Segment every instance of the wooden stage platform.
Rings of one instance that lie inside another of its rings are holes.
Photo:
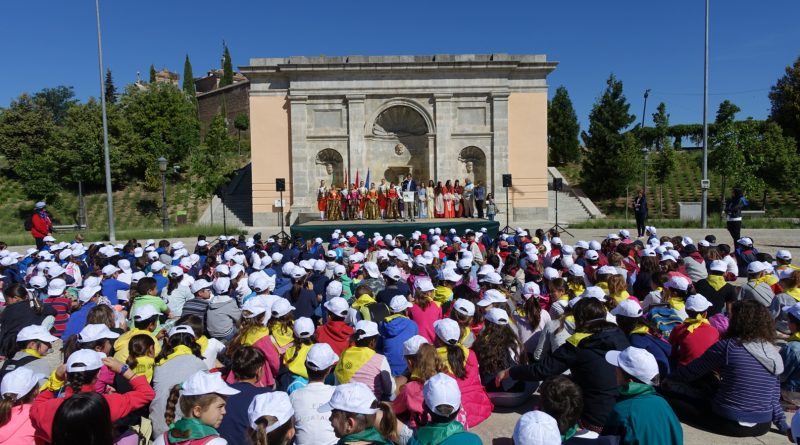
[[[493,236],[500,231],[500,225],[498,221],[490,221],[485,219],[469,218],[454,218],[448,219],[437,218],[433,219],[418,219],[411,221],[361,220],[350,221],[346,220],[338,221],[311,221],[290,225],[291,236],[300,236],[306,239],[319,237],[328,242],[334,230],[340,229],[344,232],[350,231],[355,232],[362,231],[370,238],[374,232],[378,232],[384,235],[389,234],[393,235],[402,234],[408,237],[415,231],[426,233],[431,228],[440,228],[445,234],[453,227],[461,236],[468,228],[479,232],[483,227]]]

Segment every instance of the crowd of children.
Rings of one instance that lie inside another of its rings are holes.
[[[603,239],[564,244],[557,233],[519,229],[510,234],[432,229],[403,236],[334,231],[330,239],[199,238],[193,247],[178,241],[130,240],[123,245],[68,243],[45,237],[43,247],[18,254],[0,242],[0,283],[3,297],[0,329],[0,444],[338,444],[480,444],[480,437],[469,431],[489,418],[496,407],[519,409],[538,392],[538,409],[521,415],[512,435],[515,444],[682,444],[681,421],[726,436],[760,436],[774,428],[796,440],[784,413],[800,405],[800,272],[788,251],[779,250],[774,257],[757,251],[751,238],[740,238],[733,249],[710,236],[696,243],[688,237],[658,237],[656,228],[648,227],[646,237],[635,239],[625,229]]]

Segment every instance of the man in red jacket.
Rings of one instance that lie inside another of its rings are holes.
[[[52,232],[52,222],[50,217],[46,210],[46,203],[42,201],[36,203],[34,213],[31,218],[31,234],[35,240],[36,244],[38,250],[42,250],[45,244],[43,239]]]

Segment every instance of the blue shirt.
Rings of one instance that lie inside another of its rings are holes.
[[[237,382],[228,386],[240,391],[238,394],[228,396],[225,409],[226,413],[221,424],[217,430],[220,436],[229,442],[229,444],[239,444],[250,443],[246,437],[246,433],[249,427],[248,408],[251,402],[256,395],[272,391],[270,388],[261,388],[248,383]]]
[[[73,334],[79,334],[82,329],[86,326],[88,313],[93,308],[98,305],[94,302],[88,302],[79,309],[71,314],[61,337],[66,340]]]
[[[164,276],[160,273],[154,273],[153,276],[156,282],[157,286],[157,291],[160,296],[162,289],[168,285],[168,278]]]
[[[114,305],[118,304],[117,291],[123,290],[121,291],[129,290],[129,285],[122,282],[116,279],[111,278],[103,281],[101,285],[102,289],[102,295],[109,299],[109,301]]]

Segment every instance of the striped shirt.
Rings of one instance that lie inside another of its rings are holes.
[[[717,369],[720,375],[720,385],[712,404],[713,411],[720,416],[733,421],[757,423],[773,422],[780,431],[786,431],[788,427],[785,416],[780,404],[780,384],[779,377],[771,373],[735,339],[719,340],[701,356],[684,367],[679,368],[674,375],[682,380],[689,381],[695,380]]]
[[[72,305],[72,300],[69,298],[61,296],[63,297],[50,297],[44,300],[44,304],[49,305],[56,311],[55,320],[52,330],[52,335],[60,338],[65,330],[68,321],[70,316],[70,312]]]

